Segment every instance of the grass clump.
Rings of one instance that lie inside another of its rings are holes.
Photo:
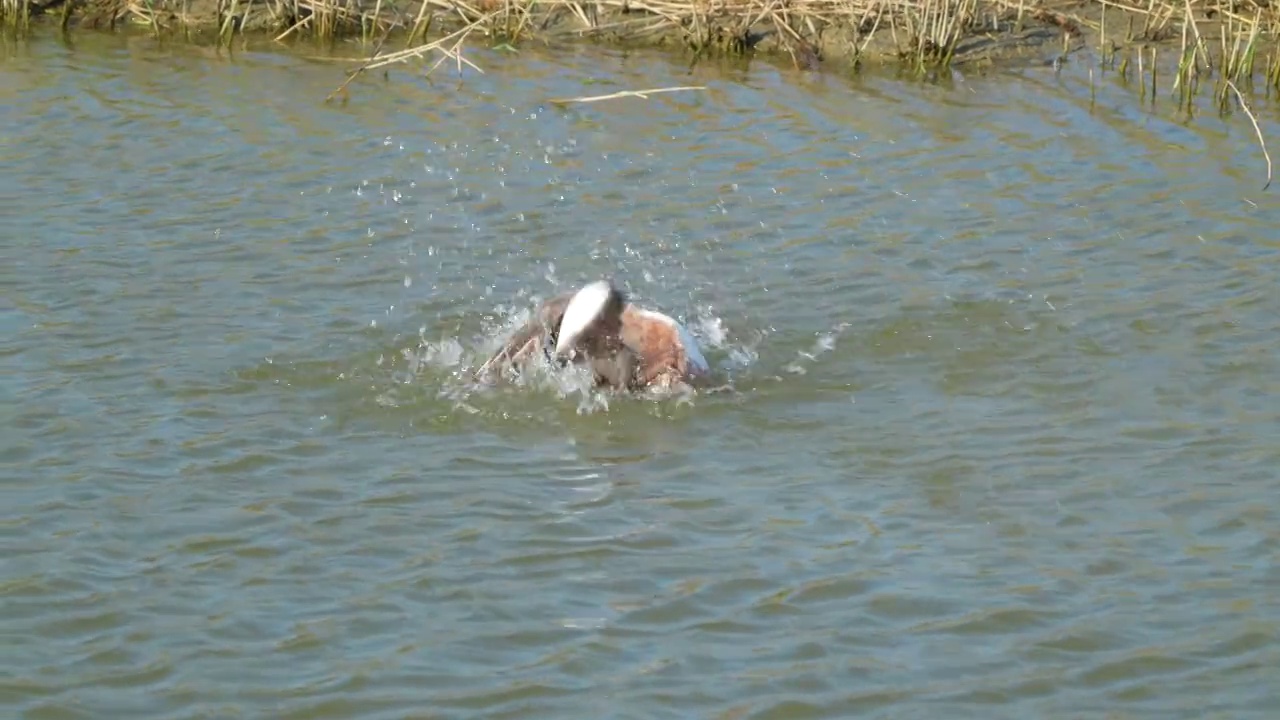
[[[1194,99],[1207,82],[1219,114],[1230,113],[1236,99],[1247,112],[1238,88],[1280,99],[1280,4],[1272,0],[1163,0],[1143,3],[1139,0],[1095,0],[1119,11],[1102,10],[1097,27],[1097,43],[1102,69],[1116,70],[1127,83],[1134,69],[1140,95],[1154,106],[1157,102],[1162,72],[1169,72],[1168,87],[1180,111],[1195,115]],[[1174,61],[1159,62],[1160,49]],[[1123,24],[1115,20],[1120,14]]]
[[[401,59],[437,55],[463,65],[460,41],[483,36],[502,43],[588,39],[624,45],[677,45],[698,56],[742,54],[759,50],[788,56],[797,67],[807,68],[834,61],[852,67],[869,60],[897,60],[919,72],[957,64],[1057,54],[1056,62],[1087,45],[1085,35],[1093,35],[1103,68],[1116,69],[1126,78],[1135,67],[1143,93],[1149,84],[1153,94],[1163,76],[1178,97],[1189,97],[1205,78],[1215,78],[1216,97],[1225,101],[1227,80],[1247,88],[1259,76],[1268,88],[1280,90],[1280,0],[0,0],[0,14],[6,27],[25,30],[34,16],[56,14],[62,22],[97,27],[136,26],[160,36],[172,34],[211,39],[225,45],[246,34],[267,34],[275,40],[356,41],[367,48],[402,42]],[[428,42],[431,35],[456,37],[444,44]]]
[[[24,32],[29,29],[30,21],[34,13],[29,0],[0,0],[0,22],[6,31],[15,32]]]

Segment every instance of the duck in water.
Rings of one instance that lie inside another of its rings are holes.
[[[673,318],[657,311],[636,307],[610,280],[600,280],[575,291],[555,296],[539,306],[533,318],[517,330],[477,371],[477,377],[505,367],[523,366],[540,353],[559,365],[570,362],[591,368],[597,386],[618,390],[668,389],[709,375],[709,366],[691,334]]]

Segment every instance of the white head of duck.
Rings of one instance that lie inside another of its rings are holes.
[[[540,353],[558,363],[570,362],[590,367],[597,386],[620,390],[640,390],[652,388],[670,388],[693,383],[709,374],[710,368],[692,335],[674,318],[657,311],[636,306],[608,279],[591,283],[576,291],[560,294],[541,304],[531,319],[516,331],[476,372],[479,376],[504,367],[523,366]]]

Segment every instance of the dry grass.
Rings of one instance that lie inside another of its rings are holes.
[[[548,102],[559,105],[565,105],[573,103],[591,103],[615,99],[630,98],[648,99],[653,95],[677,92],[684,92],[705,90],[706,86],[678,86],[672,87],[651,88],[642,90],[630,90],[598,95],[558,99],[552,99]]]
[[[1242,110],[1254,126],[1266,165],[1266,186],[1271,185],[1272,163],[1258,122],[1241,89],[1272,98],[1280,98],[1280,0],[1163,0],[1142,4],[1140,0],[1089,0],[1105,6],[1097,21],[1096,38],[1103,72],[1116,69],[1124,81],[1136,80],[1140,99],[1156,107],[1162,91],[1167,90],[1174,100],[1178,111],[1190,118],[1197,114],[1196,100],[1202,87],[1210,88],[1214,107],[1221,116]],[[1167,70],[1170,78],[1160,75]]]
[[[1266,182],[1261,190],[1265,191],[1268,189],[1272,181],[1272,161],[1266,146],[1266,142],[1256,117],[1250,108],[1236,85],[1231,80],[1226,80],[1225,83],[1235,94],[1243,111],[1244,111],[1251,122],[1260,146],[1266,165]]]
[[[1096,37],[1103,67],[1118,68],[1125,77],[1140,64],[1139,89],[1156,91],[1162,66],[1171,68],[1165,83],[1178,97],[1189,97],[1204,79],[1213,77],[1218,101],[1227,102],[1226,79],[1246,87],[1259,75],[1269,88],[1280,89],[1280,0],[0,0],[0,16],[8,26],[24,28],[33,14],[81,15],[96,25],[132,24],[154,32],[210,36],[225,44],[247,32],[268,32],[275,40],[356,38],[367,47],[403,37],[404,60],[431,55],[463,65],[461,42],[425,43],[429,34],[446,35],[463,27],[462,38],[490,37],[490,42],[555,41],[571,37],[641,44],[679,44],[697,54],[745,52],[760,44],[789,56],[798,67],[812,67],[826,58],[855,65],[864,59],[894,57],[920,70],[1002,53],[1009,43],[999,43],[1033,26],[1059,34],[1065,50],[1089,32]],[[1160,62],[1157,48],[1164,48],[1165,63]]]

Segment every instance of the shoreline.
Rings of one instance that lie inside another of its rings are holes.
[[[850,72],[868,64],[892,66],[925,75],[953,66],[971,72],[1022,64],[1055,65],[1082,51],[1091,51],[1102,65],[1155,87],[1158,73],[1170,88],[1190,98],[1203,82],[1212,85],[1219,100],[1226,103],[1230,86],[1241,85],[1280,96],[1280,3],[1273,0],[995,0],[511,0],[307,0],[306,5],[295,0],[0,0],[0,20],[9,33],[52,23],[66,32],[77,30],[138,31],[205,44],[231,44],[250,37],[284,43],[353,41],[366,60],[362,70],[418,58],[463,62],[466,47],[480,38],[491,45],[594,43],[617,47],[658,47],[685,51],[694,57],[757,56],[777,58],[799,69]]]

